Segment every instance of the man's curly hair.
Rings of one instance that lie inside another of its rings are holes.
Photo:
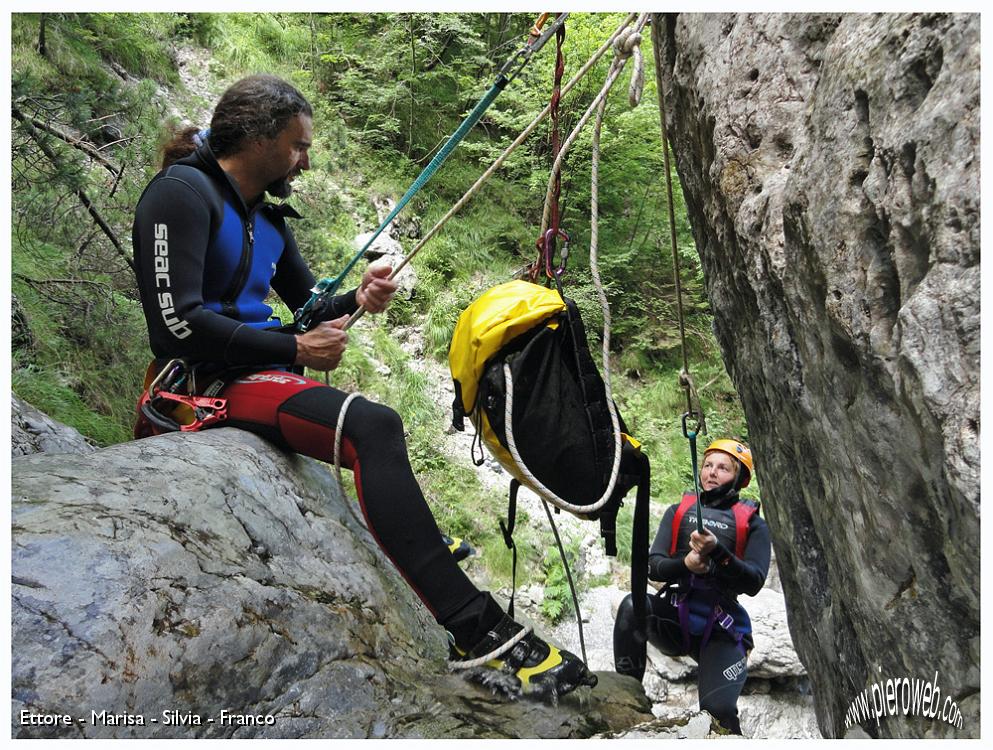
[[[241,79],[226,90],[215,108],[210,126],[209,145],[218,158],[238,152],[242,148],[244,141],[261,138],[271,139],[284,129],[291,118],[299,114],[312,117],[312,108],[304,96],[292,85],[276,76],[260,74]]]

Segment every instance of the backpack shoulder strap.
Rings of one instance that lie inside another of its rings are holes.
[[[674,555],[677,549],[679,529],[686,512],[696,503],[696,494],[687,491],[683,496],[679,505],[674,514],[672,525],[670,551],[670,556]]]
[[[605,487],[609,481],[614,455],[614,432],[606,397],[605,383],[590,352],[584,324],[577,306],[573,300],[562,297],[566,307],[565,314],[560,317],[560,323],[567,332],[572,351],[577,380],[583,399],[595,452],[594,459],[601,472],[601,480]]]
[[[757,514],[759,510],[759,506],[751,501],[744,501],[743,500],[735,503],[731,508],[735,518],[735,531],[736,537],[735,554],[739,559],[743,559],[748,536],[750,521],[753,515]]]

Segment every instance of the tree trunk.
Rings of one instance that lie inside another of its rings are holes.
[[[42,12],[39,27],[39,37],[37,47],[39,54],[43,57],[47,57],[46,36],[46,32],[47,14]]]

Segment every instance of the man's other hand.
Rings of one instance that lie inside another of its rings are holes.
[[[396,292],[398,287],[397,283],[387,278],[392,271],[392,267],[388,265],[371,265],[363,275],[362,281],[356,293],[356,302],[370,313],[379,313],[384,311],[389,304]]]
[[[340,362],[348,341],[348,335],[343,329],[349,318],[347,314],[335,320],[323,322],[308,332],[296,335],[297,345],[297,355],[294,364],[302,365],[318,371],[326,371],[335,369]]]

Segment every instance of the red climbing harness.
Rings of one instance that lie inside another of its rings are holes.
[[[748,501],[739,500],[731,508],[735,521],[735,556],[743,559],[748,537],[748,530],[751,519],[759,510],[758,506]],[[696,496],[692,493],[686,492],[683,496],[680,504],[674,514],[672,525],[672,539],[669,553],[672,557],[677,551],[679,529],[686,512],[696,504]]]
[[[689,613],[689,597],[693,595],[707,601],[711,606],[701,641],[701,649],[708,642],[715,624],[719,626],[744,650],[742,635],[734,626],[734,618],[720,606],[721,592],[712,578],[705,578],[691,573],[685,586],[681,584],[678,589],[672,590],[672,601],[677,609],[682,633],[684,650],[689,654],[690,646]],[[735,524],[735,556],[740,559],[744,557],[751,519],[759,510],[759,506],[749,501],[739,500],[731,508]],[[674,556],[677,552],[681,525],[686,513],[697,504],[696,494],[689,492],[684,494],[681,501],[674,514],[671,533],[670,556]]]

